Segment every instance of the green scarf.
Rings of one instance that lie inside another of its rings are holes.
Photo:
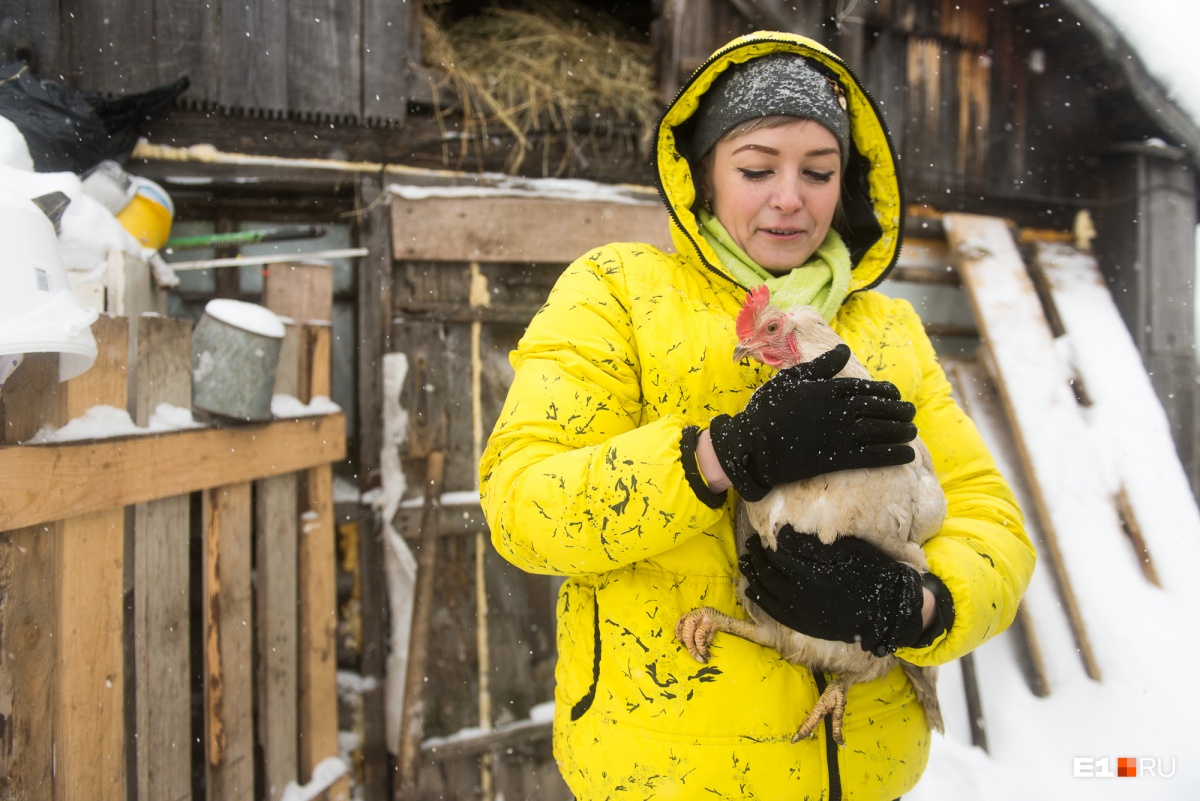
[[[722,264],[736,281],[750,289],[765,283],[770,289],[772,305],[785,309],[798,305],[812,305],[828,323],[832,320],[844,300],[849,287],[852,267],[849,252],[840,235],[831,227],[824,241],[805,264],[780,276],[775,276],[757,264],[740,248],[717,218],[706,209],[700,209],[698,216],[701,233],[717,254]]]

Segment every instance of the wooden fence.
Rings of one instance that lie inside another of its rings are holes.
[[[99,405],[128,409],[142,428],[160,403],[191,408],[190,321],[148,315],[134,320],[104,315],[93,326],[100,353],[91,371],[59,385],[56,354],[30,354],[5,384],[0,399],[0,754],[0,797],[8,799],[278,799],[293,781],[321,799],[349,798],[349,776],[338,755],[335,554],[331,465],[345,455],[344,419],[340,411],[231,427],[206,426],[43,444],[24,444],[45,424],[61,426]],[[329,326],[290,326],[276,390],[307,401],[330,393]]]

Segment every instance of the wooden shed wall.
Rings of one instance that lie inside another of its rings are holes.
[[[187,76],[192,84],[182,99],[186,106],[261,117],[292,115],[311,120],[378,123],[403,120],[408,94],[407,58],[419,49],[419,3],[399,3],[388,0],[216,0],[207,3],[170,0],[5,0],[3,15],[11,20],[4,35],[7,50],[24,42],[35,57],[36,73],[61,79],[78,88],[113,94],[137,92]]]
[[[758,29],[783,29],[809,35],[844,56],[877,98],[901,151],[911,201],[997,212],[996,204],[1030,223],[1069,223],[1070,213],[1095,195],[1094,162],[1109,146],[1163,133],[1135,97],[1122,66],[1073,11],[1079,3],[1000,2],[992,0],[865,0],[851,5],[820,0],[711,0],[684,4],[662,2],[648,33],[655,49],[659,95],[667,101],[701,61],[732,37]],[[426,164],[443,161],[443,136],[426,114],[413,114],[404,127],[410,99],[429,95],[420,58],[420,3],[379,0],[315,0],[193,3],[170,0],[4,0],[0,41],[6,56],[33,56],[37,74],[103,93],[137,92],[188,75],[192,84],[179,107],[153,123],[155,133],[180,145],[207,143],[224,149],[295,156],[324,155],[334,147],[352,157]],[[645,160],[629,153],[595,153],[570,165],[573,176],[650,184],[654,179]],[[500,170],[512,143],[494,130],[475,166]],[[525,169],[537,172],[553,160],[527,159]]]

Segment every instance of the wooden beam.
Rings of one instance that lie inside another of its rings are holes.
[[[550,739],[552,734],[552,720],[521,720],[487,731],[448,738],[430,738],[421,744],[421,754],[436,761],[443,762],[513,747],[522,747],[538,741]]]
[[[323,463],[306,470],[302,484],[300,538],[297,551],[298,569],[297,585],[299,608],[298,639],[298,721],[300,734],[298,764],[301,782],[309,782],[317,765],[326,758],[339,755],[337,684],[337,606],[336,575],[337,553],[335,538],[332,465]],[[302,330],[300,353],[301,369],[301,398],[307,402],[318,396],[330,396],[332,381],[331,327],[326,325],[306,325]],[[349,776],[344,776],[331,785],[329,798],[345,801],[349,798]]]
[[[205,716],[204,743],[208,798],[217,801],[251,798],[254,792],[253,672],[252,661],[254,623],[251,592],[251,483],[239,483],[204,491],[202,502],[203,554],[202,582],[204,649],[203,663]]]
[[[384,355],[390,351],[393,270],[391,257],[390,224],[387,193],[381,175],[364,175],[358,180],[356,203],[358,245],[367,248],[369,254],[359,261],[356,273],[357,372],[358,432],[358,487],[363,492],[379,487],[380,482],[383,418],[382,368]],[[383,562],[381,557],[371,563],[371,569],[381,569]]]
[[[124,621],[125,515],[119,506],[70,515],[46,530],[58,539],[54,577],[56,618],[55,629],[53,756],[54,797],[123,801],[126,796],[126,761]],[[58,396],[58,423],[70,420],[99,403],[125,409],[127,394],[126,369],[129,350],[128,321],[103,315],[92,326],[99,353],[92,369],[61,386]],[[33,473],[34,483],[43,484],[53,472]]]
[[[8,446],[0,448],[0,531],[45,523],[81,514],[115,508],[234,483],[294,472],[339,460],[345,457],[344,417],[340,412],[237,428],[182,430],[169,433],[43,445]]]
[[[298,596],[297,589],[299,525],[298,518],[297,475],[291,474],[264,479],[255,483],[256,501],[256,589],[258,721],[263,763],[263,792],[267,801],[278,801],[289,782],[298,778]]]
[[[336,547],[334,531],[331,466],[327,464],[308,470],[305,482],[305,511],[302,516],[298,554],[299,570],[298,586],[299,608],[299,709],[298,718],[300,737],[298,759],[301,782],[311,781],[313,769],[324,759],[338,755],[337,648]],[[348,777],[346,791],[341,797],[348,798]]]
[[[392,196],[393,255],[396,260],[476,262],[523,262],[568,264],[591,249],[611,242],[645,242],[672,251],[668,213],[660,204],[623,203],[506,196],[405,198]]]
[[[426,460],[425,501],[422,519],[412,625],[399,740],[398,775],[393,788],[393,798],[397,801],[415,797],[419,787],[420,745],[424,730],[424,707],[435,587],[438,544],[437,524],[440,495],[444,477],[445,453],[439,449],[429,452]]]
[[[1016,448],[1010,428],[996,394],[994,383],[978,360],[943,355],[941,362],[954,388],[954,395],[964,410],[972,419],[987,443],[1002,473],[1008,481],[1022,508],[1030,507],[1028,481],[1015,454]],[[1027,594],[1020,603],[1012,629],[1019,642],[1018,659],[1030,690],[1036,697],[1047,697],[1051,690],[1039,641],[1029,608],[1029,599]],[[1031,537],[1036,536],[1036,520],[1026,519],[1027,530]]]
[[[1090,638],[1088,626],[1071,581],[1062,543],[1085,534],[1093,546],[1108,534],[1123,537],[1092,447],[1090,435],[1069,384],[1069,374],[1061,361],[1039,299],[1006,222],[997,218],[957,214],[945,216],[949,241],[994,367],[993,372],[1031,492],[1045,548],[1087,675],[1098,682],[1102,676]]]
[[[134,663],[136,667],[137,785],[139,798],[190,799],[192,775],[190,737],[191,723],[190,686],[189,542],[190,496],[180,495],[139,504],[135,506],[133,537],[134,583]],[[160,403],[186,408],[191,407],[191,321],[146,315],[138,321],[136,404],[133,417],[144,426]]]

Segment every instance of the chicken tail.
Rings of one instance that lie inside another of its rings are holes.
[[[937,667],[922,667],[901,661],[901,666],[913,687],[918,700],[923,708],[930,727],[940,733],[944,735],[944,726],[936,689]]]

